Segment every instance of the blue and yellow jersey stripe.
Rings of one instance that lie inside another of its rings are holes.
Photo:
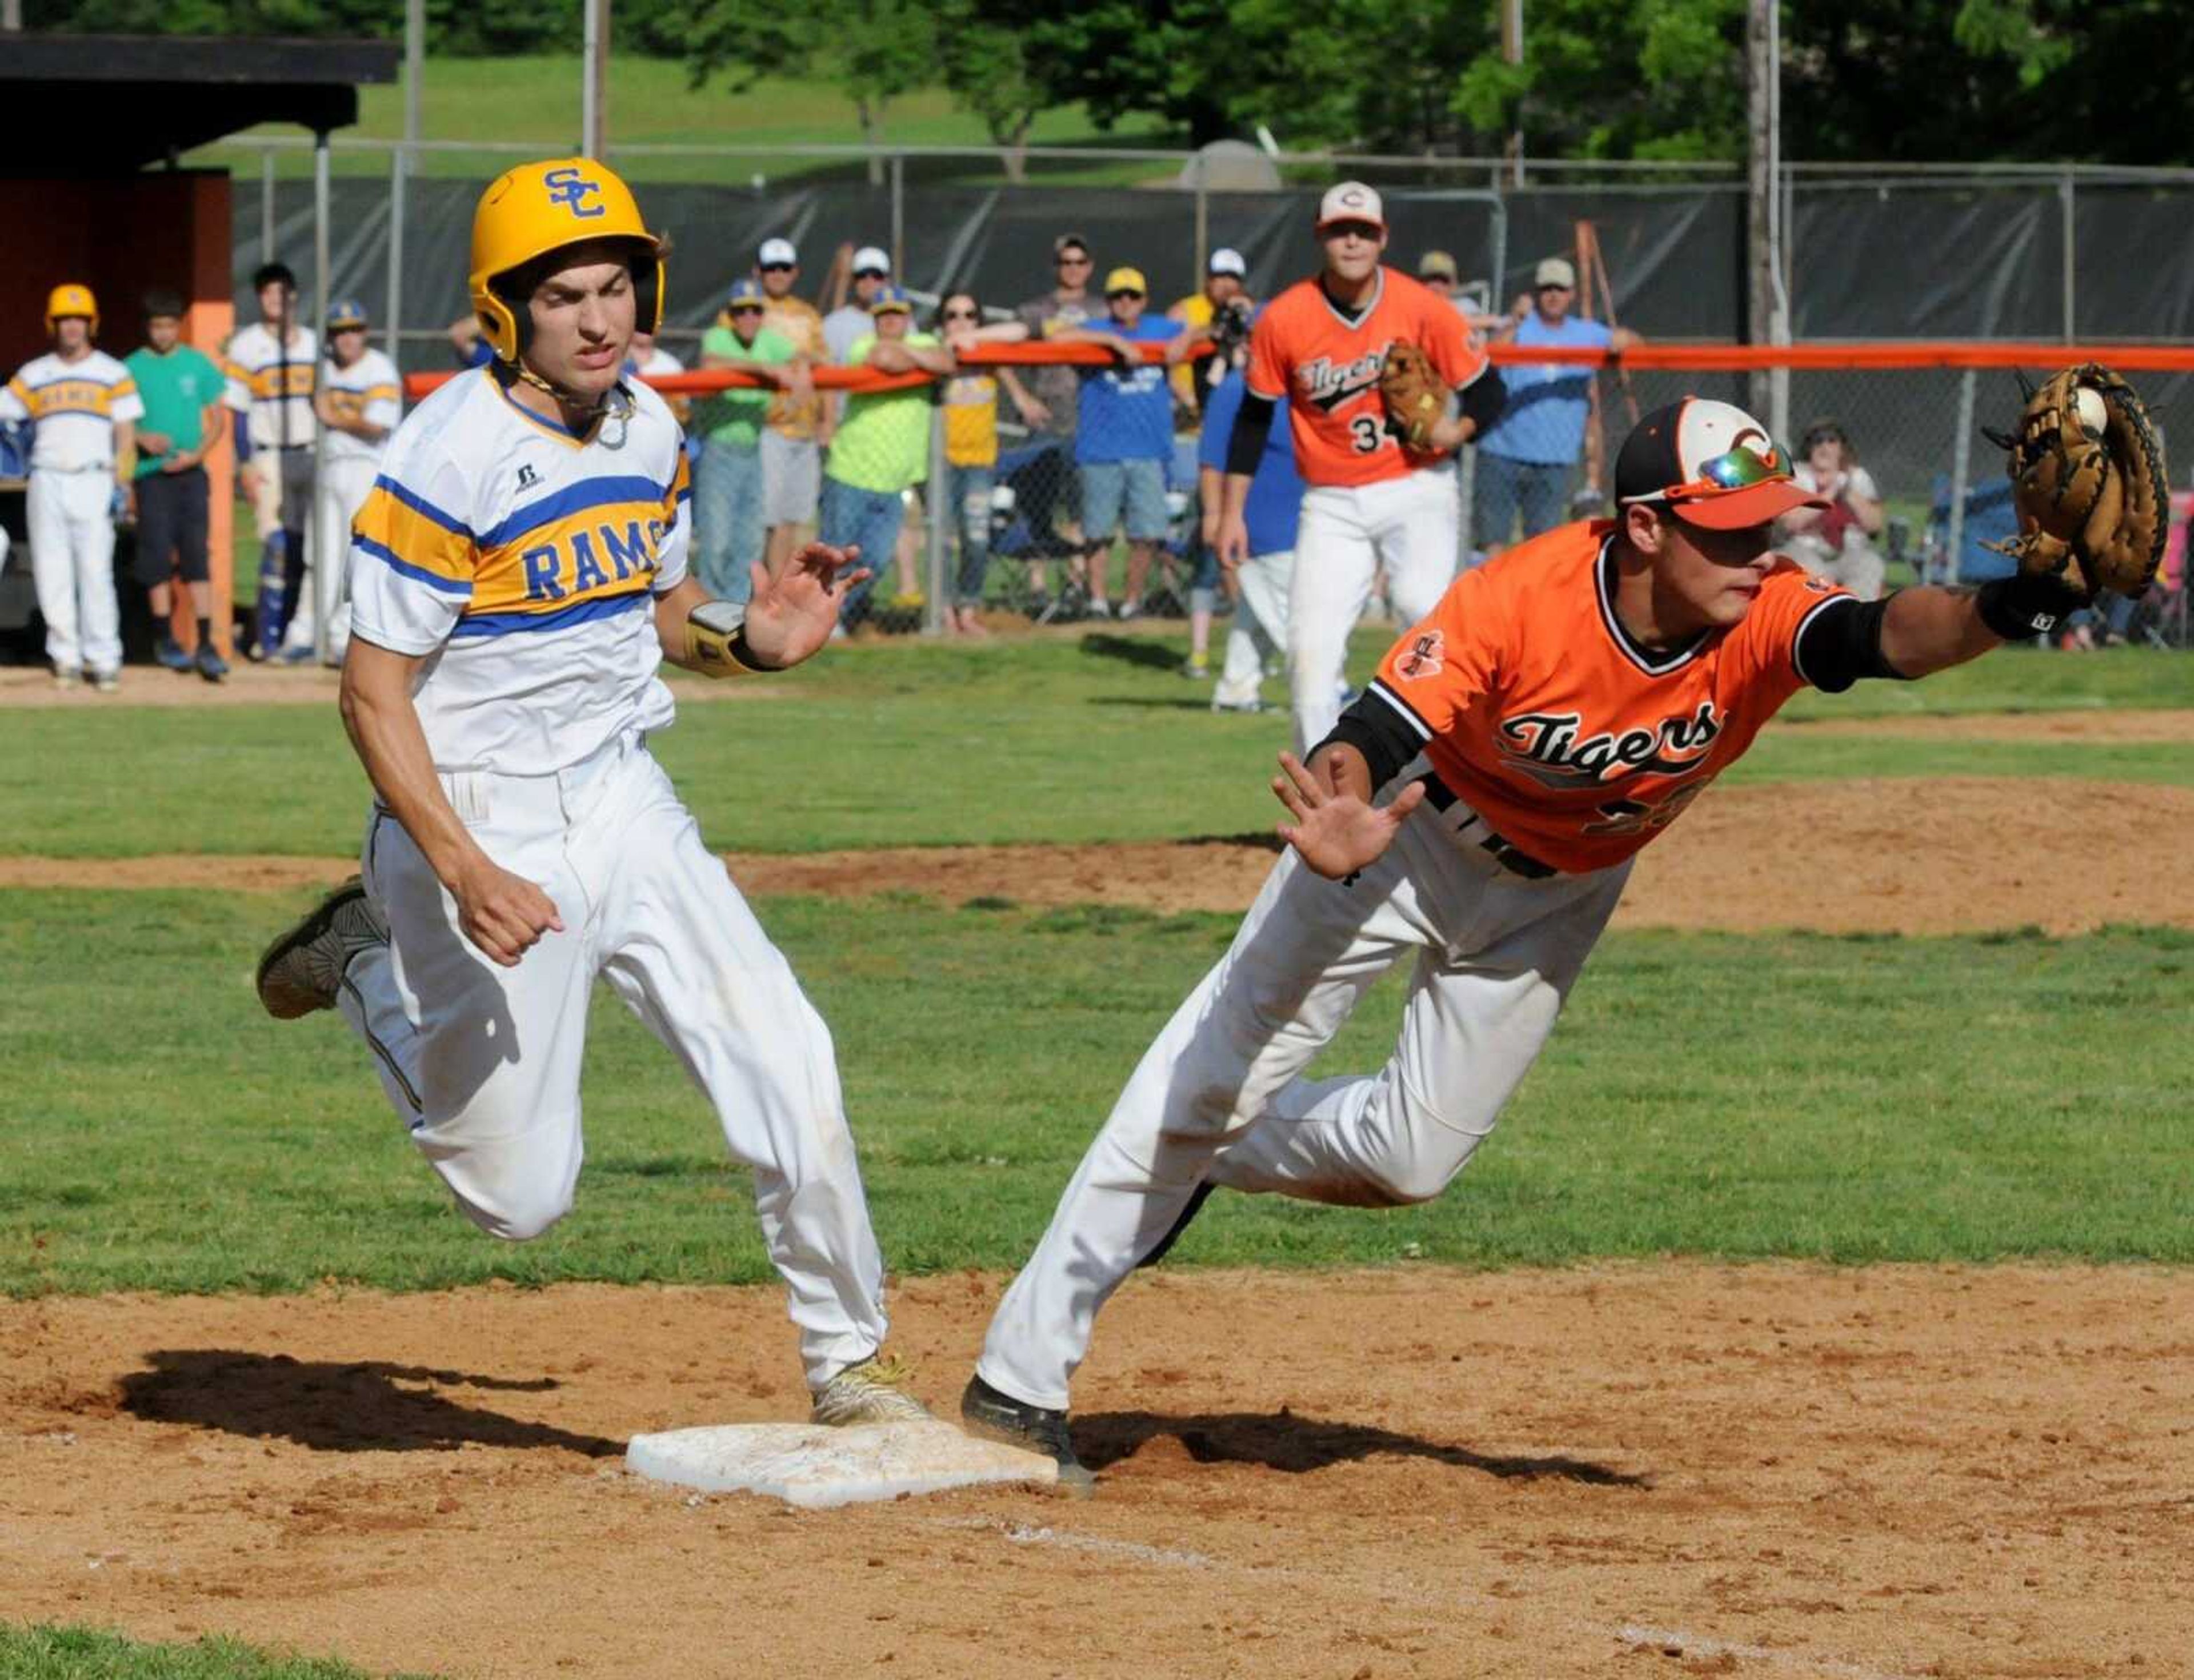
[[[255,400],[267,401],[313,395],[315,380],[315,364],[312,361],[272,362],[255,370],[230,359],[224,370],[228,377],[244,387]]]
[[[7,388],[27,410],[34,421],[65,414],[82,415],[112,422],[113,407],[122,399],[138,393],[134,380],[125,376],[110,383],[89,376],[67,376],[29,385],[20,374],[10,381]]]
[[[462,639],[557,629],[642,607],[650,600],[662,545],[691,495],[688,467],[681,452],[669,485],[640,475],[606,475],[562,487],[517,508],[485,530],[476,530],[386,475],[377,479],[353,526],[355,548],[411,579],[466,602],[451,635]]]
[[[377,477],[352,525],[353,548],[390,566],[400,575],[448,595],[469,598],[474,590],[476,546],[473,533],[463,522],[384,474]]]

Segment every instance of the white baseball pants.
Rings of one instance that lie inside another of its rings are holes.
[[[876,1352],[885,1337],[882,1258],[870,1226],[827,1029],[644,745],[629,738],[554,777],[519,777],[462,771],[442,778],[457,813],[497,863],[543,886],[565,921],[507,970],[491,962],[458,932],[456,906],[399,823],[376,813],[362,852],[366,887],[388,919],[391,940],[350,962],[338,1006],[375,1055],[391,1103],[468,1218],[490,1234],[515,1241],[540,1235],[570,1209],[583,1155],[579,1081],[590,990],[600,976],[676,1057],[715,1109],[732,1156],[751,1167],[763,1236],[786,1285],[811,1387]]]
[[[72,472],[32,470],[28,481],[26,519],[37,598],[46,627],[46,657],[59,670],[118,674],[123,658],[113,565],[115,532],[111,510],[116,482],[111,470],[103,467]]]
[[[284,640],[284,648],[313,648],[319,623],[328,624],[330,658],[339,662],[347,646],[349,628],[347,569],[351,551],[351,523],[372,487],[379,463],[372,459],[337,459],[326,462],[315,480],[313,519],[307,542],[304,583]]]
[[[1444,813],[1421,806],[1383,857],[1348,886],[1317,875],[1289,851],[1276,866],[1226,953],[1180,1006],[1145,1055],[1065,1190],[1045,1236],[997,1308],[977,1368],[986,1382],[1023,1402],[1061,1408],[1102,1304],[1172,1226],[1199,1183],[1345,1206],[1390,1206],[1431,1200],[1462,1170],[1547,1040],[1570,989],[1617,901],[1630,866],[1532,880],[1511,874],[1480,848],[1485,826],[1460,802]],[[1310,1081],[1299,1077],[1379,977],[1407,955],[1416,961],[1399,1041],[1376,1074]]]
[[[1457,485],[1452,471],[1423,467],[1399,478],[1357,487],[1314,486],[1302,498],[1287,623],[1289,673],[1299,754],[1328,735],[1339,714],[1348,638],[1370,600],[1376,574],[1383,562],[1393,605],[1404,627],[1429,616],[1456,574],[1459,536]]]
[[[1284,550],[1251,556],[1235,570],[1237,599],[1226,643],[1220,676],[1214,691],[1215,704],[1244,707],[1259,700],[1266,654],[1285,648],[1293,551]]]

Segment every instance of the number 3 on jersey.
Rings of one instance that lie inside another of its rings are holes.
[[[1358,454],[1370,454],[1379,449],[1385,438],[1385,428],[1377,418],[1368,415],[1358,415],[1352,418],[1349,422],[1353,450]]]

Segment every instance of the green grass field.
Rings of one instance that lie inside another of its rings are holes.
[[[1276,720],[1211,716],[1205,691],[1175,675],[1186,636],[1091,633],[1072,639],[1011,639],[971,648],[905,641],[847,648],[785,679],[771,698],[691,704],[655,744],[715,846],[790,851],[885,846],[1157,840],[1266,831],[1278,811],[1263,784],[1286,732]],[[12,815],[0,828],[0,852],[121,857],[178,851],[336,856],[356,849],[367,790],[331,707],[145,711],[123,708],[0,713],[0,795]],[[1918,685],[1869,684],[1845,697],[1801,696],[1787,712],[1794,719],[2194,705],[2194,660],[2131,651],[2090,660],[2008,652]],[[2194,784],[2194,762],[2170,747],[1826,736],[1772,730],[1726,778],[1732,784],[1861,776],[2065,776]],[[1367,632],[1355,640],[1353,671],[1368,675],[1387,639]],[[72,773],[57,784],[47,767],[66,760]],[[767,797],[755,797],[755,776],[768,776]]]
[[[1203,1223],[1183,1256],[1195,1262],[1378,1263],[1411,1254],[1482,1265],[1659,1253],[1983,1259],[1999,1255],[2194,1259],[2182,1209],[2194,1184],[2177,1132],[2194,1041],[2119,1029],[2132,1001],[2175,989],[2194,939],[2131,928],[2064,941],[2017,936],[1917,939],[1624,933],[1605,941],[1547,1055],[1456,1192],[1426,1208],[1371,1217],[1246,1200]],[[0,1184],[0,1291],[297,1289],[329,1277],[411,1289],[485,1279],[758,1280],[766,1270],[739,1173],[671,1062],[606,997],[597,1011],[587,1089],[591,1157],[577,1213],[542,1242],[502,1247],[457,1221],[383,1106],[363,1056],[330,1019],[279,1027],[256,1011],[248,979],[257,947],[302,901],[256,893],[20,890],[0,894],[0,1054],[9,1069],[12,1172]],[[1174,672],[1171,639],[1099,633],[967,647],[909,643],[845,648],[784,680],[772,699],[691,706],[658,744],[715,846],[767,851],[1014,840],[1100,842],[1264,830],[1278,719],[1214,718]],[[1230,918],[1019,907],[1002,897],[960,907],[909,898],[764,900],[759,908],[836,1030],[886,1251],[903,1270],[1014,1264],[1148,1037],[1231,935]],[[365,790],[330,708],[148,708],[0,711],[0,851],[102,858],[189,851],[340,855],[354,848]],[[1772,731],[1732,780],[1806,780],[1964,772],[2194,782],[2194,766],[2174,747],[1809,733],[1803,725]],[[1916,685],[1874,684],[1844,699],[1806,697],[1798,717],[2194,704],[2194,660],[2131,653],[2084,660],[2018,652]],[[1399,992],[1376,992],[1330,1053],[1334,1069],[1376,1064],[1390,1040]]]
[[[606,124],[612,161],[641,180],[721,181],[860,172],[861,162],[815,153],[801,158],[752,152],[668,158],[617,152],[621,144],[778,146],[857,145],[861,132],[853,102],[828,84],[772,78],[734,95],[721,77],[697,89],[680,63],[622,54],[612,60]],[[431,140],[468,143],[526,141],[550,150],[577,146],[581,124],[580,61],[575,54],[491,60],[429,59],[423,81],[422,133]],[[882,123],[887,145],[987,146],[992,142],[979,118],[956,109],[945,91],[933,88],[889,103]],[[1042,112],[1031,131],[1031,144],[1048,146],[1164,147],[1179,142],[1145,119],[1128,119],[1108,133],[1100,131],[1080,105],[1065,105]],[[405,101],[401,83],[360,89],[360,121],[341,140],[401,138]],[[296,129],[271,125],[186,155],[187,164],[233,168],[244,180],[256,178],[260,152],[250,141],[260,133],[295,139]],[[1169,166],[1094,161],[1086,165],[1052,162],[1035,165],[1043,177],[1096,186],[1173,172]],[[497,173],[512,160],[503,153],[457,151],[431,154],[426,173],[470,178]],[[389,163],[383,151],[337,149],[330,164],[337,172],[386,175]],[[998,169],[983,159],[925,162],[920,174],[995,177]],[[310,151],[292,147],[276,152],[279,175],[309,175]]]
[[[364,1680],[365,1671],[342,1662],[265,1654],[229,1639],[209,1638],[189,1644],[148,1644],[88,1629],[49,1626],[14,1628],[0,1626],[0,1680]]]
[[[1835,1260],[2194,1262],[2194,1161],[2183,1140],[2194,1042],[2155,1001],[2184,992],[2194,933],[2122,927],[2063,940],[2019,931],[1944,938],[1617,932],[1604,940],[1542,1059],[1460,1182],[1433,1204],[1380,1213],[1221,1196],[1184,1241],[1172,1264],[1514,1266],[1668,1255]],[[742,1172],[670,1058],[605,994],[596,997],[585,1084],[589,1158],[575,1213],[537,1243],[497,1245],[461,1220],[382,1102],[364,1054],[333,1018],[273,1023],[250,996],[253,958],[303,894],[0,890],[0,1065],[6,1069],[9,1170],[0,1175],[0,1294],[300,1291],[334,1282],[414,1291],[497,1280],[753,1282],[769,1278]],[[1215,718],[1175,672],[1180,635],[1095,633],[963,647],[906,642],[838,649],[755,702],[692,705],[658,745],[716,846],[767,851],[1013,840],[1100,842],[1264,830],[1279,720]],[[1232,917],[1017,906],[1005,884],[985,900],[763,898],[756,907],[833,1028],[879,1236],[899,1273],[1018,1264],[1147,1039],[1231,936]],[[338,855],[354,848],[365,791],[330,708],[0,709],[0,854],[118,858],[186,852]],[[2089,659],[2003,654],[1925,683],[1801,698],[1729,779],[1754,784],[1855,777],[1987,773],[2194,783],[2183,747],[1810,732],[1814,720],[2194,706],[2194,660],[2130,652]],[[0,1680],[353,1680],[350,1666],[219,1641],[146,1644],[84,1628],[0,1626]],[[1326,1052],[1324,1071],[1372,1066],[1391,1042],[1401,982],[1389,976]],[[1360,675],[1385,642],[1369,632],[1354,646]]]

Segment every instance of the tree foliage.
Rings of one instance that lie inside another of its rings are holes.
[[[829,80],[853,99],[875,138],[892,100],[920,86],[943,85],[1006,146],[1023,143],[1037,115],[1064,101],[1082,100],[1101,125],[1152,117],[1198,143],[1270,126],[1289,146],[1492,152],[1518,127],[1531,155],[1740,158],[1744,145],[1744,0],[1529,0],[1523,63],[1499,58],[1496,0],[1089,0],[1046,9],[1019,0],[617,0],[612,20],[618,49],[684,60],[705,78],[799,74]],[[2185,113],[2194,107],[2194,67],[2185,0],[1841,0],[1832,6],[1781,0],[1785,156],[1811,160],[2028,158],[2157,163],[2185,162]],[[26,0],[32,28],[155,32],[400,36],[404,0]],[[438,53],[478,55],[576,49],[581,0],[429,0],[430,48]]]

